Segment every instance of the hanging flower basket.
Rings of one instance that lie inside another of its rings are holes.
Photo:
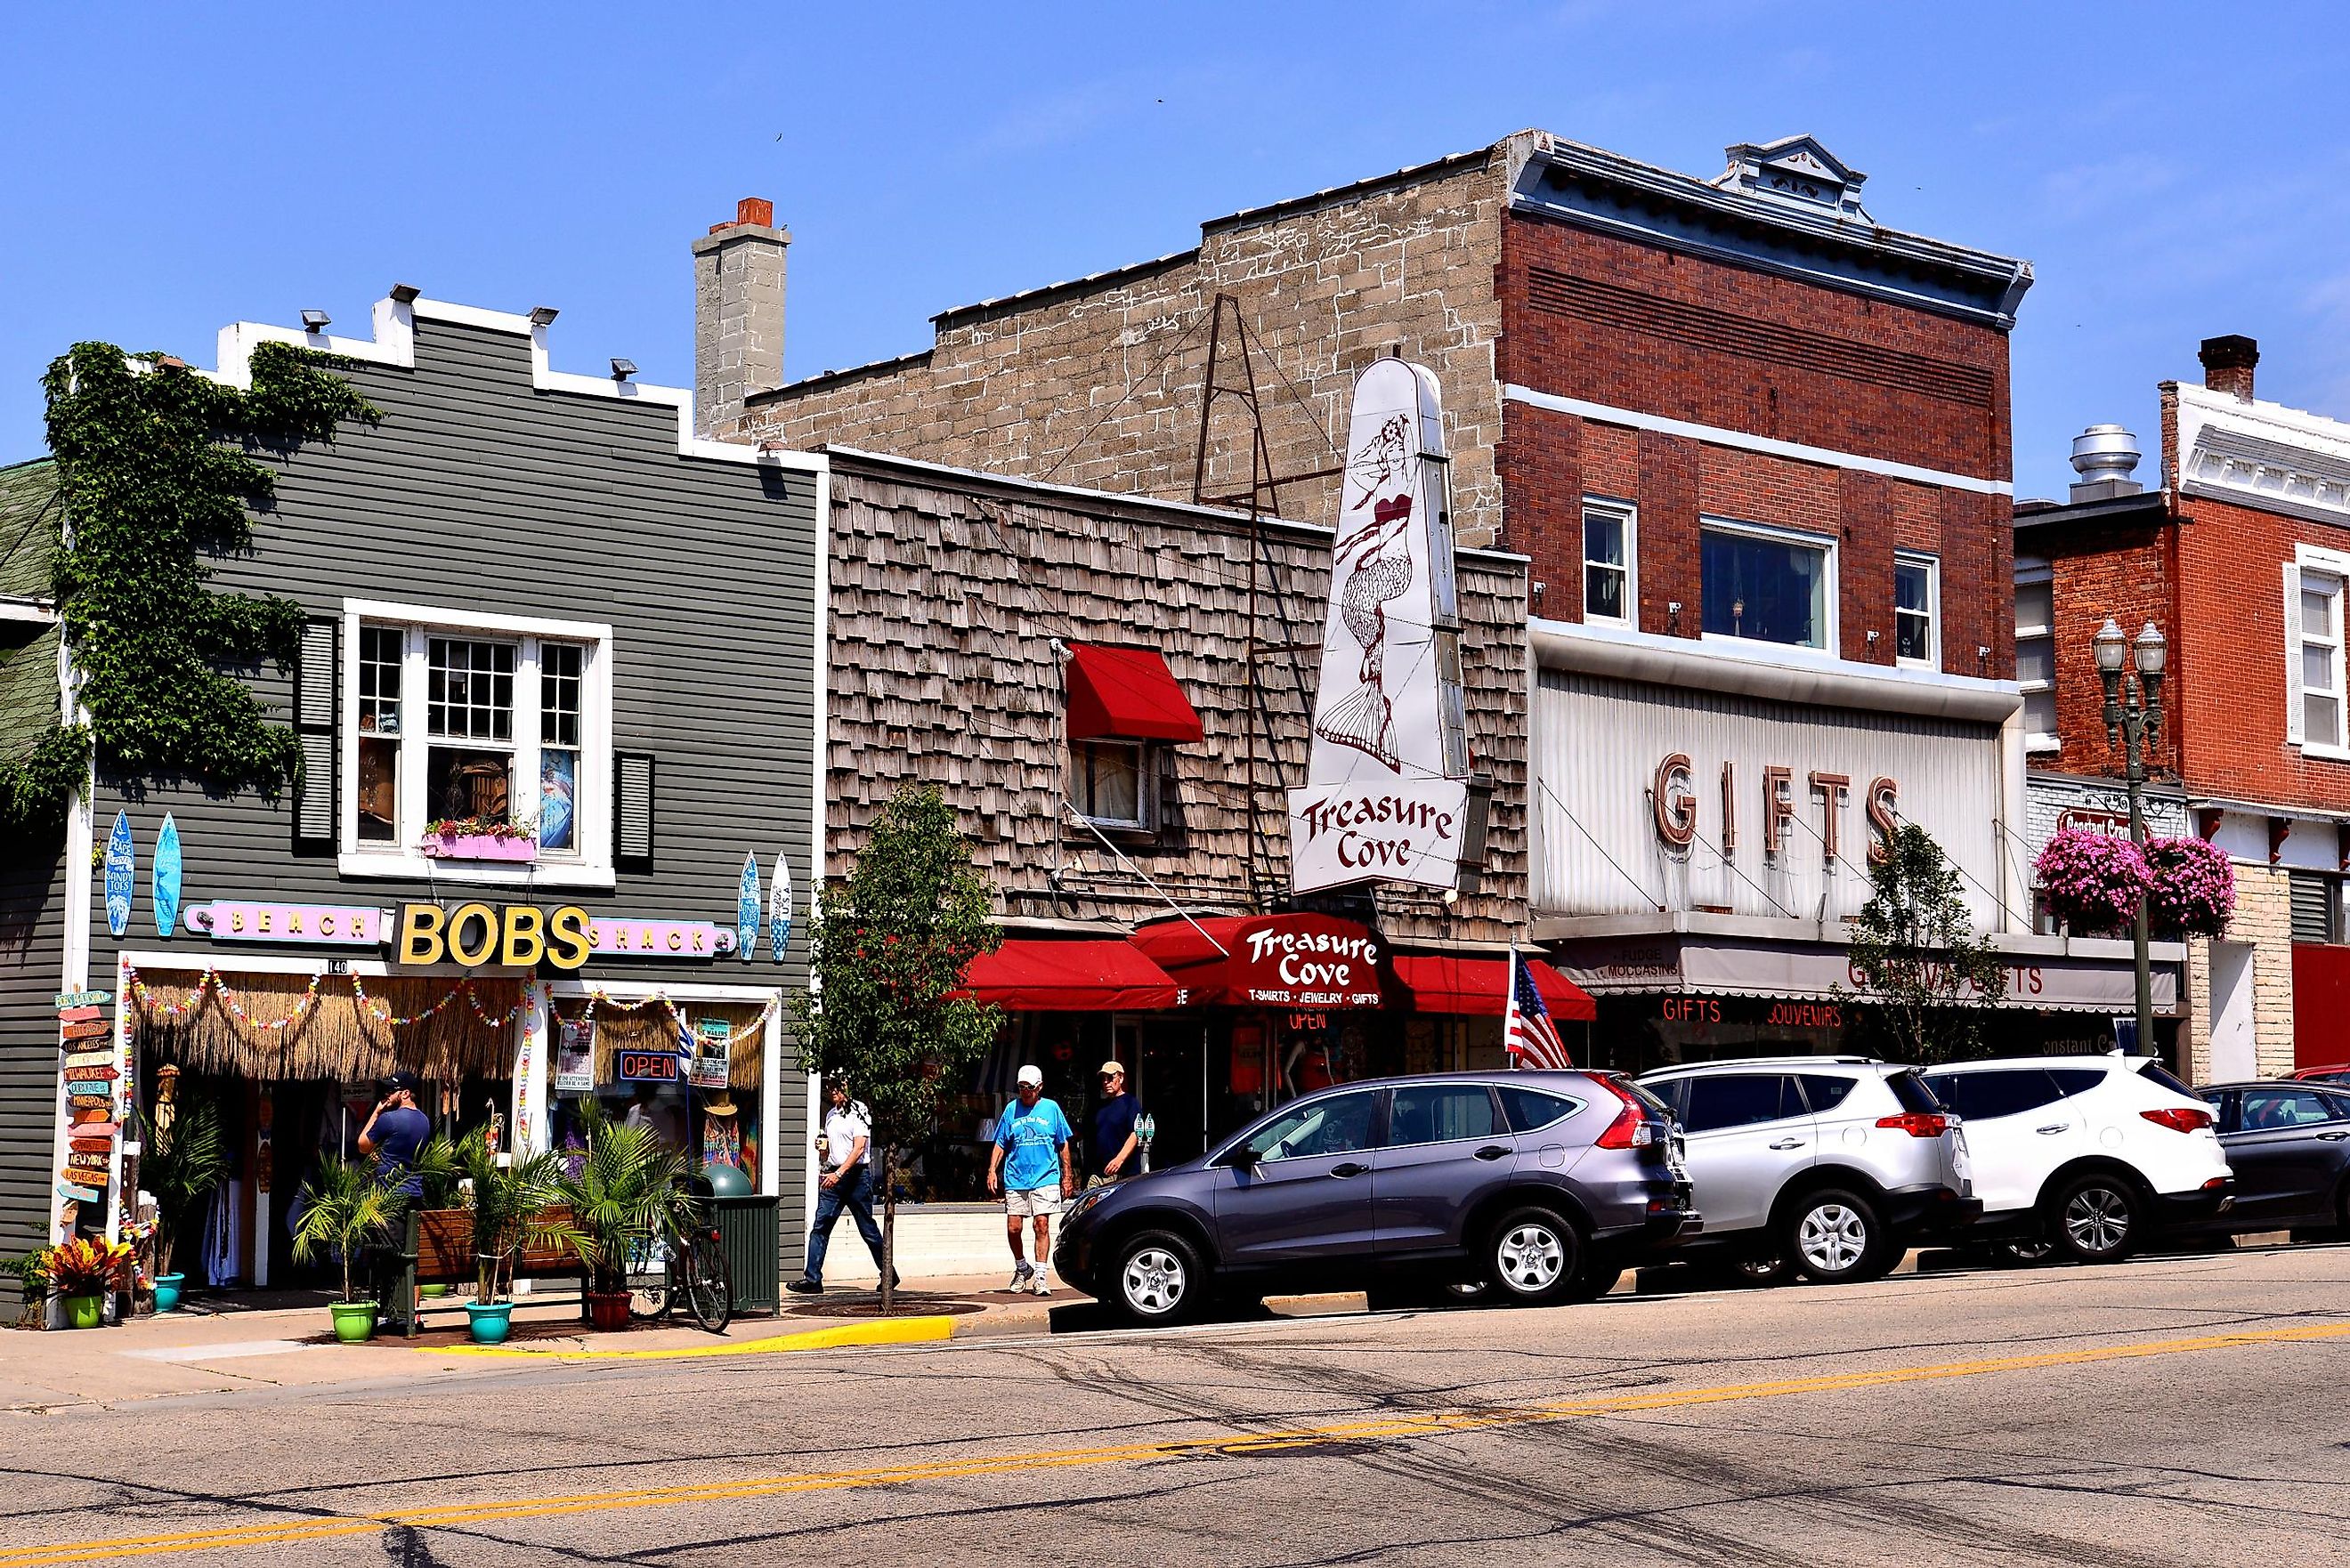
[[[2232,866],[2226,855],[2213,845],[2198,837],[2149,840],[2143,852],[2152,877],[2148,899],[2149,924],[2156,931],[2215,938],[2225,934],[2236,903]]]
[[[2126,929],[2134,921],[2138,898],[2149,888],[2151,878],[2147,859],[2129,840],[2082,828],[2067,828],[2052,836],[2034,863],[2035,877],[2052,911],[2077,934],[2106,934]]]
[[[536,859],[538,846],[535,827],[497,819],[470,818],[439,820],[429,825],[420,848],[427,857],[462,860],[530,863]]]

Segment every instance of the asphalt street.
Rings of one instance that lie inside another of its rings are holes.
[[[521,1363],[421,1391],[402,1382],[151,1399],[8,1416],[0,1429],[0,1568],[65,1563],[427,1564],[1019,1563],[1152,1564],[1525,1563],[2341,1563],[2350,1511],[2350,1247],[2145,1259],[2115,1268],[1907,1275],[1868,1286],[1634,1296],[1546,1312],[1472,1311],[1228,1324],[1158,1334],[1074,1333],[930,1346],[564,1366]]]

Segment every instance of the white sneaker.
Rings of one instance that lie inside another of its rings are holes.
[[[1032,1264],[1024,1261],[1018,1264],[1010,1282],[1005,1289],[1012,1293],[1018,1293],[1026,1290],[1030,1280],[1035,1272]]]
[[[1045,1271],[1040,1268],[1034,1271],[1032,1288],[1034,1295],[1044,1297],[1050,1295]]]

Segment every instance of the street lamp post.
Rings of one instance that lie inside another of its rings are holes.
[[[2104,715],[2110,744],[2123,745],[2131,837],[2142,851],[2146,839],[2142,796],[2147,773],[2147,753],[2157,742],[2162,721],[2161,693],[2168,652],[2165,637],[2149,620],[2132,643],[2116,620],[2109,618],[2095,639],[2095,654],[2105,693]],[[2154,1053],[2147,904],[2141,892],[2134,920],[2135,997],[2138,1052],[2150,1054]],[[2130,678],[2125,663],[2135,663],[2136,680]]]

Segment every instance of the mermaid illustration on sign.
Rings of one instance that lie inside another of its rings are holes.
[[[1372,516],[1341,535],[1334,545],[1334,561],[1347,574],[1339,595],[1340,618],[1363,651],[1355,690],[1326,708],[1316,725],[1316,735],[1374,757],[1391,769],[1399,764],[1389,741],[1393,708],[1385,690],[1386,605],[1411,587],[1416,571],[1405,531],[1415,505],[1409,485],[1381,500],[1380,493],[1404,482],[1409,466],[1410,417],[1399,413],[1386,421],[1350,466],[1367,477],[1365,493],[1353,510],[1370,505]]]

